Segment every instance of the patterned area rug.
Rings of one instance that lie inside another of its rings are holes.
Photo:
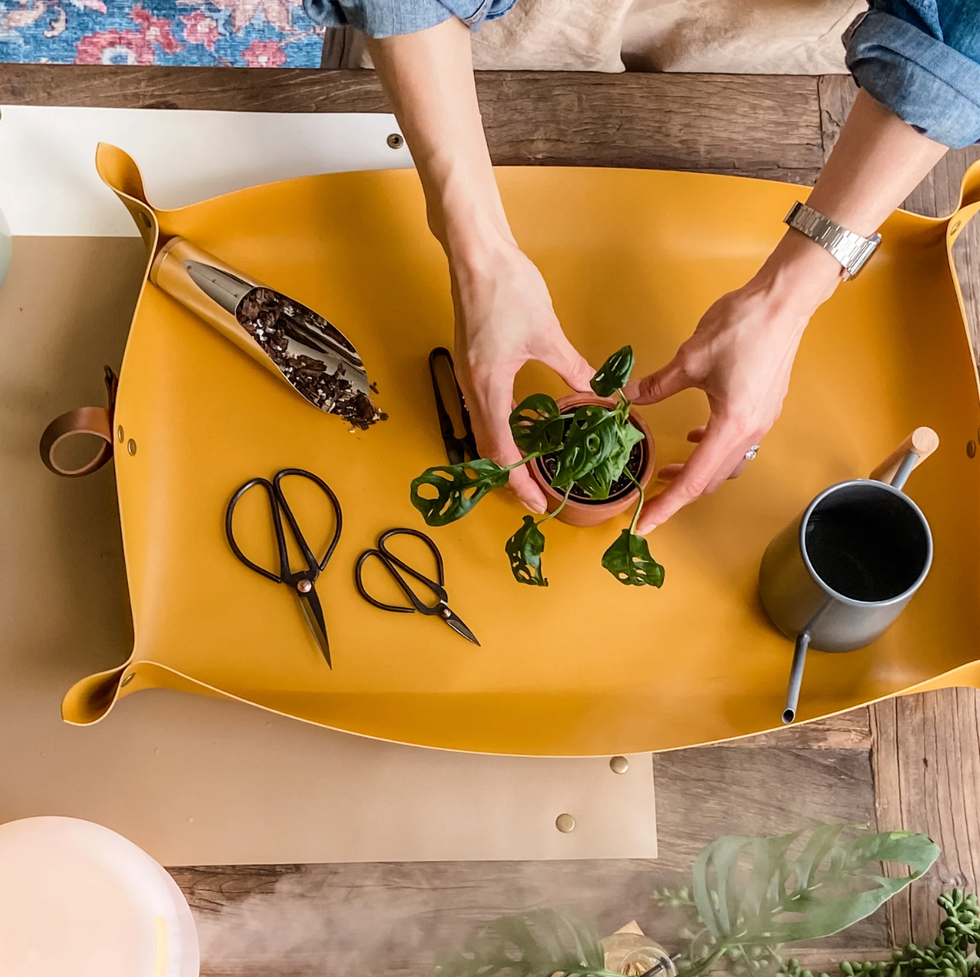
[[[136,3],[125,0],[0,0],[0,61],[22,63],[210,65],[249,67],[319,67],[324,39],[302,10],[301,0],[142,0]]]

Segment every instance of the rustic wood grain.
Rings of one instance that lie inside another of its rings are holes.
[[[875,821],[868,750],[710,747],[665,753],[654,757],[660,832],[665,841],[659,860],[547,862],[452,862],[334,865],[206,867],[171,869],[190,902],[200,926],[204,977],[342,977],[356,974],[419,975],[427,972],[438,949],[458,946],[477,925],[504,913],[543,907],[570,907],[594,920],[604,934],[633,919],[672,950],[679,949],[677,913],[658,909],[649,900],[654,888],[688,886],[693,859],[702,846],[723,833],[776,833],[816,822]],[[887,954],[888,936],[885,916],[879,913],[836,938],[792,951],[820,969],[836,960]]]
[[[872,706],[873,760],[879,829],[924,831],[943,848],[941,858],[929,875],[892,900],[888,907],[894,942],[928,943],[935,938],[942,913],[934,901],[941,892],[957,885],[976,892],[980,883],[980,691],[958,687],[883,701]]]
[[[201,941],[203,977],[361,977],[419,977],[430,972],[436,951],[459,947],[479,923],[503,914],[532,908],[571,906],[594,920],[602,932],[611,932],[635,917],[652,933],[658,915],[650,900],[656,863],[637,861],[576,861],[572,862],[473,862],[221,867],[172,870],[195,912]]]
[[[812,722],[796,724],[776,730],[718,744],[719,747],[736,748],[767,748],[771,747],[821,749],[858,749],[869,750],[871,746],[871,736],[870,717],[867,707],[860,707]]]
[[[564,72],[482,72],[477,74],[480,102],[492,156],[498,164],[594,165],[667,168],[750,175],[806,183],[814,181],[822,161],[816,79],[794,76],[744,76],[568,73]],[[0,104],[68,105],[299,112],[386,112],[389,108],[374,72],[362,70],[269,70],[0,64]]]

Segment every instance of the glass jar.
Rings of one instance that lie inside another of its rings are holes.
[[[667,951],[655,941],[644,935],[635,923],[601,940],[604,951],[606,969],[629,977],[639,977],[658,965],[657,977],[676,977],[676,968]]]

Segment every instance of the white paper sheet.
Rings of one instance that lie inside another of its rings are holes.
[[[160,208],[175,208],[245,187],[283,179],[328,172],[409,167],[413,163],[404,142],[398,150],[387,146],[387,136],[400,131],[393,116],[384,114],[292,114],[164,110],[41,107],[0,106],[0,204],[14,235],[99,236],[137,236],[132,219],[94,172],[95,148],[100,141],[118,145],[135,159],[143,172],[151,201]]]

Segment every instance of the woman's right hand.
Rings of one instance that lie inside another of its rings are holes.
[[[465,397],[480,454],[505,467],[522,458],[511,434],[509,417],[514,405],[514,383],[517,372],[529,360],[537,360],[552,368],[573,390],[586,391],[595,371],[565,337],[553,308],[548,289],[539,271],[514,243],[503,239],[478,260],[451,261],[452,287],[456,325],[456,363],[458,379]],[[511,471],[510,487],[527,508],[536,513],[545,512],[546,498],[523,466]]]

